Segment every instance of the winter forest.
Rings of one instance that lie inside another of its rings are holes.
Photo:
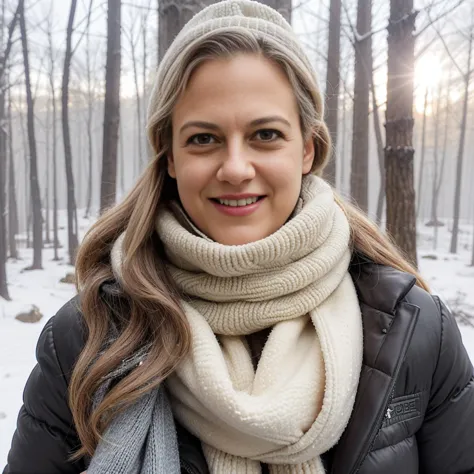
[[[21,400],[23,387],[35,361],[35,343],[44,324],[74,293],[74,255],[83,235],[102,211],[122,199],[146,167],[151,153],[146,136],[147,100],[153,84],[156,69],[169,44],[190,17],[214,0],[0,0],[0,467],[4,465]],[[325,116],[335,145],[325,177],[345,198],[352,200],[392,237],[450,307],[457,318],[467,348],[474,361],[474,117],[474,0],[259,0],[279,10],[293,25],[316,69],[326,105]]]

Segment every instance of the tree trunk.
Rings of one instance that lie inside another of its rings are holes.
[[[426,88],[424,99],[423,113],[422,130],[421,160],[420,163],[418,181],[417,200],[416,213],[416,217],[418,217],[420,213],[421,202],[423,179],[423,174],[425,157],[426,143],[426,132],[427,110],[428,92],[428,88]]]
[[[4,70],[1,70],[0,85],[0,172],[0,297],[8,300],[10,299],[8,290],[6,269],[7,251],[6,218],[6,180],[7,164],[6,143],[7,137],[4,124],[5,122],[5,97]],[[4,8],[2,8],[0,21],[1,33],[1,52],[3,57],[3,37],[4,15]]]
[[[77,0],[71,0],[70,10],[67,28],[66,47],[62,84],[62,122],[64,149],[65,165],[67,188],[67,205],[68,251],[70,264],[74,265],[78,242],[78,237],[74,230],[74,222],[76,211],[74,179],[72,164],[72,155],[69,122],[69,86],[70,70],[72,58],[72,38],[74,19],[77,4]]]
[[[445,119],[443,137],[443,146],[440,171],[439,174],[439,178],[436,189],[436,193],[438,202],[439,202],[439,195],[444,175],[444,171],[446,162],[447,153],[448,127],[450,119],[450,102],[451,78],[451,74],[449,74],[446,86],[445,97],[446,97],[445,112]]]
[[[441,95],[442,89],[440,80],[438,87],[436,105],[436,109],[434,117],[434,139],[433,162],[432,196],[431,203],[431,217],[428,224],[437,227],[439,224],[437,216],[438,200],[438,195],[437,191],[438,187],[439,155],[439,132],[441,109]]]
[[[21,132],[23,157],[24,165],[24,188],[25,192],[24,209],[24,213],[26,224],[25,228],[26,230],[26,247],[31,249],[30,226],[30,221],[31,193],[29,187],[29,182],[28,178],[29,172],[29,147],[25,127],[25,123],[24,115],[21,111],[24,105],[20,96],[19,101],[19,119]]]
[[[142,45],[143,49],[142,68],[142,75],[143,91],[142,102],[144,105],[142,108],[142,113],[143,123],[146,129],[147,120],[146,105],[148,103],[147,82],[148,60],[148,56],[147,52],[148,48],[148,24],[147,17],[144,12],[142,16]],[[146,133],[142,133],[143,140],[144,146],[144,150],[146,154],[147,160],[153,153],[152,149],[148,142],[147,138]],[[151,5],[151,0],[148,0],[148,12]]]
[[[171,43],[181,29],[192,17],[192,16],[205,7],[215,3],[219,0],[181,0],[177,3],[176,0],[158,0],[158,31],[159,35],[158,40],[158,63],[160,62]],[[289,0],[280,0],[288,4]],[[272,0],[267,0],[267,4]],[[279,0],[274,0],[276,4]]]
[[[366,212],[368,211],[368,185],[369,133],[369,90],[371,78],[369,71],[371,60],[371,39],[370,35],[372,10],[372,0],[358,0],[357,33],[358,37],[354,38],[355,42],[355,66],[354,89],[353,127],[352,144],[351,185],[351,195],[361,209]]]
[[[132,63],[134,79],[136,102],[137,122],[138,132],[136,137],[138,148],[138,158],[139,168],[140,174],[146,165],[146,161],[143,151],[142,142],[143,138],[141,105],[140,90],[138,76],[138,70],[136,54],[136,49],[133,36],[130,42],[132,58]]]
[[[57,116],[56,99],[54,89],[54,85],[52,90],[53,112],[53,230],[54,252],[54,256],[53,260],[55,261],[59,260],[58,250],[59,246],[58,229],[58,205],[57,182]]]
[[[465,88],[464,93],[462,115],[461,129],[457,161],[454,207],[453,218],[453,227],[450,248],[450,253],[457,253],[460,210],[461,199],[462,177],[463,161],[468,112],[469,100],[469,95],[470,81],[472,73],[471,69],[473,42],[474,35],[472,30],[470,34],[468,56],[467,73],[465,74],[464,81]]]
[[[46,155],[46,179],[45,202],[45,243],[49,244],[51,243],[50,226],[50,169],[51,165],[50,160],[50,139],[51,117],[50,104],[48,99],[47,104],[46,132],[46,145],[45,149]]]
[[[472,251],[471,266],[473,266],[474,268],[474,228],[473,231],[473,240]]]
[[[116,198],[116,185],[117,165],[118,131],[120,119],[120,84],[121,62],[121,1],[113,0],[108,0],[107,37],[107,55],[104,112],[103,145],[101,192],[101,212],[114,205]]]
[[[6,212],[7,214],[6,201],[7,148],[7,135],[5,123],[5,99],[6,89],[5,85],[6,69],[6,65],[8,61],[12,45],[12,37],[20,11],[22,0],[20,0],[12,21],[8,28],[8,37],[6,46],[4,50],[5,2],[6,1],[2,0],[0,15],[0,91],[0,202],[0,297],[10,300],[7,282],[6,265],[7,255]],[[13,158],[14,157],[10,156],[9,177],[9,227],[10,244],[12,232],[15,232],[15,220],[18,215],[13,213],[16,208],[16,202],[14,190],[14,181]],[[13,243],[10,247],[10,251],[16,258],[16,247],[13,234]],[[11,132],[11,122],[9,122],[9,129]],[[9,114],[9,118],[11,121],[11,114]]]
[[[87,201],[85,214],[85,218],[89,217],[91,211],[92,201],[92,180],[93,178],[92,173],[93,159],[92,128],[93,106],[92,102],[92,98],[89,98],[88,103],[87,126],[88,148],[88,172],[87,195]]]
[[[54,83],[54,64],[52,61],[50,74],[49,78],[52,97],[52,130],[53,152],[53,161],[52,165],[53,169],[53,226],[54,262],[59,260],[58,250],[59,246],[58,231],[58,206],[57,183],[57,110],[56,97]],[[51,49],[51,54],[53,54],[52,49],[52,43],[50,43]]]
[[[338,134],[338,109],[340,82],[340,49],[341,27],[341,0],[331,0],[330,7],[328,42],[326,88],[326,120],[331,136],[333,145],[328,164],[324,171],[324,177],[334,188],[336,185],[336,150]]]
[[[9,177],[8,196],[9,240],[10,258],[17,259],[18,255],[16,243],[16,236],[19,230],[18,215],[18,209],[16,197],[15,172],[13,145],[12,120],[11,105],[11,90],[10,88],[8,106],[8,134],[9,156]]]
[[[372,101],[374,129],[376,139],[378,162],[379,162],[380,180],[380,185],[377,203],[376,218],[378,225],[381,225],[383,213],[385,197],[385,161],[383,144],[382,133],[379,115],[379,106],[377,100],[376,89],[374,79],[372,48],[371,49],[371,60],[369,69],[371,78],[370,82]]]
[[[90,57],[90,24],[93,0],[91,0],[89,5],[86,29],[86,58],[87,80],[87,126],[88,148],[88,171],[87,190],[85,218],[88,218],[90,214],[92,202],[92,177],[93,155],[92,132],[93,108],[93,102],[94,100],[92,88]]]
[[[414,155],[413,140],[413,77],[414,71],[415,21],[417,13],[414,9],[413,0],[390,0],[390,16],[388,30],[387,99],[386,120],[386,145],[385,152],[386,174],[387,228],[396,243],[412,264],[417,265],[414,175],[413,159]]]
[[[52,149],[53,193],[53,238],[54,254],[53,261],[59,261],[58,249],[59,247],[58,230],[58,213],[57,190],[57,110],[56,93],[54,84],[55,70],[55,62],[52,37],[51,24],[48,24],[48,42],[50,58],[49,83],[51,92],[52,104]]]
[[[27,38],[26,25],[24,13],[24,1],[21,1],[20,18],[21,38],[23,54],[26,89],[27,107],[27,120],[28,138],[30,154],[30,180],[31,196],[33,216],[33,261],[31,270],[42,269],[42,215],[41,200],[38,181],[37,158],[37,154],[34,123],[34,105],[31,88]]]

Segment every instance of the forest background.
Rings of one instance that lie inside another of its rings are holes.
[[[177,32],[191,16],[214,0],[0,0],[0,467],[5,460],[26,379],[33,366],[35,342],[46,321],[74,294],[73,262],[78,243],[102,210],[121,200],[141,174],[151,157],[145,134],[147,103],[159,61]],[[349,198],[387,231],[427,278],[431,286],[446,300],[457,317],[467,347],[474,360],[474,59],[474,0],[264,0],[290,20],[316,69],[326,104],[326,117],[334,142],[334,151],[325,176],[344,197]]]

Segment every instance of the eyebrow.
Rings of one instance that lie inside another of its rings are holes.
[[[249,125],[253,127],[266,124],[272,122],[280,122],[291,128],[290,122],[284,118],[280,116],[269,116],[263,117],[251,121]],[[181,128],[179,133],[181,133],[188,128],[195,127],[211,130],[219,130],[219,126],[213,123],[204,121],[189,121],[184,124]]]

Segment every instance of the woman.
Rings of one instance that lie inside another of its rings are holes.
[[[126,200],[101,217],[85,238],[77,258],[77,278],[80,294],[47,323],[38,342],[38,362],[28,382],[5,473],[142,473],[217,473],[454,474],[474,472],[474,373],[455,322],[443,304],[429,294],[423,280],[380,231],[350,205],[335,197],[331,188],[319,177],[330,152],[330,139],[323,121],[322,99],[310,64],[288,23],[273,10],[250,0],[230,0],[208,7],[192,19],[175,40],[161,63],[149,110],[149,137],[156,156]]]

